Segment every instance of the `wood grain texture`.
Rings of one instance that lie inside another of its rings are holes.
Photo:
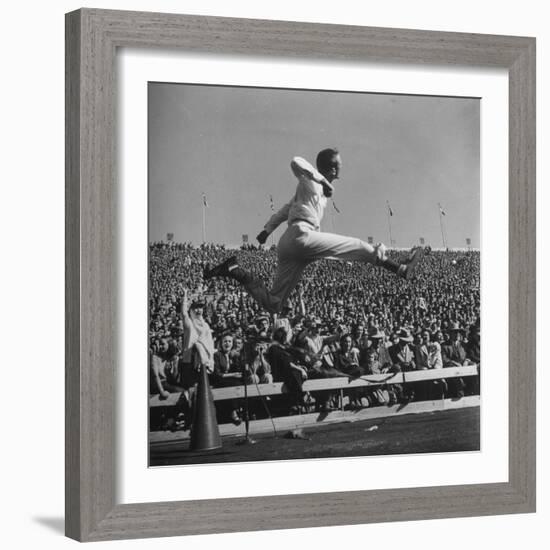
[[[69,305],[67,340],[67,415],[70,425],[67,440],[68,463],[76,469],[68,472],[67,534],[76,538],[85,538],[114,507],[114,390],[115,360],[114,285],[113,213],[115,208],[114,121],[114,52],[109,41],[103,40],[103,34],[82,11],[67,16],[67,26],[69,30],[68,54],[78,75],[71,73],[68,80],[70,112],[68,118],[69,132],[73,139],[68,148],[67,212],[68,272],[67,286]],[[71,53],[71,46],[76,43],[77,49]]]
[[[66,148],[65,203],[66,214],[65,225],[66,245],[65,282],[66,286],[65,299],[65,362],[65,391],[66,405],[65,428],[65,518],[66,532],[69,536],[77,537],[81,531],[80,526],[80,465],[78,449],[80,438],[80,334],[79,330],[80,294],[79,282],[80,272],[79,252],[80,248],[79,213],[79,170],[78,166],[80,125],[79,113],[80,108],[80,18],[77,14],[66,20],[66,127],[65,144]]]
[[[140,12],[101,10],[85,10],[86,16],[103,28],[107,37],[115,43],[128,46],[183,48],[188,50],[223,53],[243,53],[251,55],[273,55],[287,57],[331,58],[341,60],[367,60],[371,61],[455,64],[482,66],[510,67],[517,58],[519,50],[529,44],[532,39],[520,37],[425,31],[416,30],[320,24],[286,21],[276,21]]]
[[[86,9],[66,15],[67,70],[66,193],[66,491],[67,535],[78,540],[98,540],[271,529],[527,512],[535,510],[535,43],[532,38],[348,26]],[[116,370],[116,289],[114,276],[117,260],[114,235],[116,206],[115,125],[115,61],[116,47],[173,48],[222,54],[239,53],[256,56],[322,58],[343,61],[372,61],[423,64],[453,64],[481,67],[501,67],[509,69],[510,93],[510,374],[509,483],[390,490],[123,505],[115,503],[114,439],[115,435],[114,388]]]
[[[182,502],[165,502],[150,504],[118,505],[101,524],[99,529],[92,535],[92,540],[107,540],[134,537],[151,537],[262,530],[345,525],[380,522],[478,516],[493,514],[506,514],[530,511],[524,501],[507,483],[469,486],[443,487],[374,491],[363,491],[324,493]]]
[[[509,430],[510,450],[509,463],[510,483],[522,494],[534,511],[536,500],[536,452],[536,383],[535,379],[536,349],[536,213],[535,159],[536,133],[535,107],[536,97],[535,60],[535,44],[534,39],[520,54],[509,70],[509,93],[510,97],[509,132],[509,259],[510,263],[509,276],[509,378],[510,382],[509,409]]]

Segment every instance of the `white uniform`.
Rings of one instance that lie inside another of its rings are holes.
[[[257,280],[245,285],[250,294],[269,312],[278,312],[300,280],[303,270],[313,261],[325,258],[373,263],[382,258],[383,251],[357,238],[343,236],[319,231],[327,200],[323,192],[323,186],[312,179],[309,174],[319,174],[307,161],[296,156],[291,163],[292,170],[298,178],[298,183],[294,197],[269,219],[264,228],[269,235],[283,222],[288,220],[288,228],[278,241],[278,267],[272,288],[269,292],[261,281]]]

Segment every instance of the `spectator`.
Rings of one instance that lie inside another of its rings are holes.
[[[184,328],[182,357],[183,363],[182,367],[183,371],[182,376],[186,389],[191,387],[198,381],[198,374],[203,366],[209,374],[213,372],[214,363],[213,359],[214,355],[214,344],[211,330],[209,325],[203,317],[203,313],[205,305],[201,300],[195,299],[188,308],[188,291],[184,288],[181,310]]]
[[[357,378],[365,374],[365,370],[360,366],[359,361],[360,352],[353,344],[352,336],[349,334],[343,334],[340,339],[340,349],[335,352],[334,357],[334,367],[345,375],[349,376],[353,378]],[[351,406],[369,406],[370,403],[367,397],[367,390],[360,388],[351,390],[347,392]]]
[[[392,360],[389,354],[388,348],[385,345],[385,336],[384,332],[375,327],[371,327],[368,332],[368,337],[371,343],[371,344],[367,350],[365,362],[366,372],[369,374],[380,374],[388,372],[392,369]]]
[[[316,355],[320,354],[324,346],[339,338],[336,334],[325,335],[321,335],[320,330],[322,322],[318,317],[306,320],[305,325],[305,329],[298,337],[296,343],[305,350],[310,353]]]
[[[232,333],[226,333],[221,339],[219,343],[219,347],[214,354],[214,363],[213,380],[215,380],[215,385],[220,387],[222,379],[238,379],[241,384],[242,372],[239,362],[240,355],[234,352],[234,339]]]
[[[250,332],[250,337],[256,339],[266,339],[270,340],[271,334],[270,319],[268,314],[262,313],[256,317],[255,321],[255,325]]]
[[[464,329],[460,327],[459,322],[451,322],[448,328],[450,335],[449,341],[442,347],[442,352],[443,366],[446,368],[467,365],[473,363],[467,358],[466,351],[461,343],[464,333]],[[465,384],[463,378],[451,378],[446,381],[452,396],[460,398],[464,396]]]
[[[305,309],[301,292],[301,286],[298,287],[299,305],[300,312],[296,315],[292,304],[288,301],[282,308],[281,315],[275,315],[275,319],[273,325],[273,329],[275,330],[280,327],[284,328],[287,340],[286,343],[290,345],[293,334],[293,329],[299,322],[299,321],[305,317]]]
[[[372,325],[368,331],[368,336],[370,344],[366,352],[365,361],[365,369],[367,374],[382,374],[390,372],[393,366],[392,362],[388,349],[385,344],[385,334],[376,327]],[[378,404],[380,405],[393,404],[396,399],[395,393],[389,391],[383,387],[370,388],[365,395],[371,404]]]
[[[175,346],[170,346],[167,338],[161,338],[159,344],[159,349],[152,354],[150,361],[150,392],[153,394],[159,394],[160,399],[167,399],[172,392],[180,392],[184,389],[180,385],[178,365],[179,360]]]
[[[352,343],[353,347],[357,348],[359,352],[365,351],[368,347],[369,343],[367,333],[366,333],[364,324],[361,322],[357,322],[353,327],[351,333]]]
[[[414,354],[411,345],[413,338],[408,329],[402,328],[396,335],[398,340],[397,343],[390,347],[388,351],[393,363],[391,370],[394,372],[401,372],[405,373],[415,369],[415,365]],[[410,385],[393,384],[391,388],[395,399],[401,402],[407,402],[414,398],[414,387]]]
[[[274,381],[279,381],[284,383],[286,388],[291,412],[298,413],[304,405],[304,398],[302,390],[302,384],[307,378],[307,371],[305,367],[301,366],[291,352],[287,343],[287,337],[285,329],[282,326],[274,330],[274,340],[267,352],[266,357],[272,368]]]
[[[401,371],[409,371],[415,369],[415,363],[414,354],[410,344],[414,341],[408,329],[402,328],[397,334],[398,342],[389,348],[389,353],[392,360],[394,370]]]
[[[235,335],[233,343],[232,354],[237,357],[241,357],[244,347],[244,341],[242,337],[243,336]]]
[[[417,370],[442,369],[441,347],[438,342],[431,342],[431,336],[429,331],[426,329],[418,334],[419,341],[416,344],[414,350],[416,366]],[[447,387],[444,380],[432,380],[434,381],[420,382],[416,383],[413,391],[419,400],[424,400],[439,397],[446,391]]]
[[[334,355],[335,359],[334,363],[334,367],[341,372],[352,377],[357,377],[361,376],[365,373],[359,364],[359,350],[353,346],[352,335],[346,334],[340,338],[340,348]]]
[[[465,380],[466,392],[471,395],[478,395],[480,392],[480,377],[479,373],[480,365],[480,318],[478,317],[474,325],[470,329],[466,350],[467,358],[472,362],[478,365],[478,375],[469,377]]]
[[[381,278],[374,266],[324,260],[307,267],[299,290],[291,298],[294,307],[265,328],[265,320],[258,327],[254,321],[263,314],[252,299],[230,280],[202,280],[203,265],[220,263],[230,252],[222,245],[208,244],[193,246],[189,243],[150,243],[149,344],[152,368],[166,374],[165,359],[161,359],[167,344],[179,361],[178,368],[160,383],[172,381],[175,388],[191,388],[197,379],[197,370],[203,363],[211,374],[214,368],[214,352],[228,332],[233,333],[232,362],[236,366],[242,359],[242,348],[250,345],[250,327],[255,326],[253,333],[265,332],[267,336],[275,329],[285,328],[287,349],[296,357],[293,363],[309,370],[309,377],[342,376],[334,361],[340,349],[339,339],[343,334],[352,333],[352,346],[360,350],[359,365],[368,373],[382,373],[389,368],[388,350],[401,342],[399,336],[403,327],[423,337],[412,350],[414,367],[398,359],[392,369],[425,368],[437,368],[443,358],[449,360],[449,353],[442,358],[442,345],[449,346],[451,328],[457,323],[469,337],[460,341],[469,361],[479,364],[479,253],[474,251],[433,251],[425,256],[414,282],[407,284],[397,278]],[[239,264],[257,273],[270,285],[276,262],[276,251],[248,247],[237,252]],[[181,308],[181,287],[186,286],[191,296],[200,296],[196,319],[202,330],[190,327],[183,310],[191,319],[192,308]],[[440,343],[427,353],[416,348],[426,345],[425,331],[429,332],[429,346]],[[310,322],[304,321],[300,294],[307,305]],[[151,392],[159,385],[151,374]],[[390,256],[399,261],[399,251],[389,251]],[[474,383],[466,393],[478,393]],[[372,336],[378,333],[386,334],[384,340]],[[475,377],[467,377],[467,383],[476,382]]]
[[[243,385],[242,371],[238,361],[239,356],[234,353],[233,348],[233,335],[227,332],[222,338],[219,345],[219,349],[214,352],[214,367],[211,379],[213,387],[226,387]],[[239,413],[239,400],[229,400],[215,404],[218,411],[218,416],[222,418],[228,415],[230,419],[236,426],[242,422]]]
[[[471,326],[466,347],[466,354],[468,359],[472,362],[477,364],[480,363],[480,318],[478,318],[475,323],[475,324]]]
[[[257,384],[273,382],[273,377],[271,373],[271,366],[265,356],[268,346],[271,341],[271,339],[264,336],[259,336],[252,342],[251,353],[251,358],[248,364],[248,373],[247,383],[253,383]]]

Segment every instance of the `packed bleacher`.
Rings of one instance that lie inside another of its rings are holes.
[[[150,392],[164,398],[174,392],[182,392],[183,399],[176,418],[163,418],[159,425],[186,428],[189,423],[190,392],[197,380],[196,364],[187,352],[185,310],[195,307],[211,331],[214,354],[209,364],[209,377],[212,387],[283,382],[288,390],[282,397],[253,405],[252,414],[256,416],[330,410],[334,406],[335,392],[317,392],[314,396],[302,391],[303,382],[310,379],[340,377],[354,378],[376,374],[479,364],[480,334],[480,255],[478,251],[429,250],[412,282],[397,278],[372,265],[326,260],[316,262],[308,267],[299,286],[290,298],[288,306],[277,316],[266,315],[238,283],[230,279],[203,280],[202,273],[206,264],[216,264],[235,253],[241,266],[261,277],[269,288],[276,268],[276,250],[247,245],[236,251],[212,244],[198,246],[161,242],[149,246],[149,338],[151,375]],[[479,392],[479,377],[472,377],[351,390],[348,396],[349,407],[371,407],[447,396],[457,398]],[[217,404],[218,420],[240,423],[243,404],[236,400]],[[398,257],[406,251],[389,251],[390,256]]]

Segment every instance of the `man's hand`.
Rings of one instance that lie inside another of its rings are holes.
[[[265,244],[265,241],[266,243],[268,237],[268,233],[264,230],[263,230],[257,235],[256,239],[259,243],[261,245]]]
[[[189,307],[188,302],[188,292],[187,288],[183,287],[183,285],[180,285],[180,293],[184,293],[183,294],[181,302],[181,313],[185,316],[187,313]]]
[[[307,371],[301,366],[294,363],[290,362],[290,367],[298,371],[304,381],[307,380]]]

